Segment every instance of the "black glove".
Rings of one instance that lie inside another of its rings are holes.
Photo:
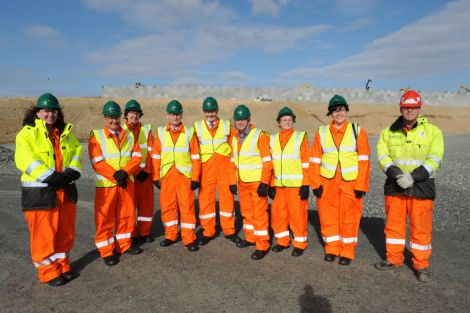
[[[322,185],[316,189],[312,189],[313,193],[317,198],[321,198],[323,192],[323,188]]]
[[[118,182],[118,186],[119,186],[125,189],[127,187],[127,183],[128,173],[124,170],[119,170],[115,172],[113,176],[116,180]]]
[[[146,172],[142,170],[136,175],[136,179],[142,182],[143,182],[148,178],[149,174]]]
[[[64,188],[64,190],[66,194],[71,201],[76,204],[78,200],[78,191],[75,183],[73,183],[66,185]]]
[[[268,195],[268,185],[264,183],[260,183],[257,189],[257,193],[259,197],[267,197]]]
[[[367,192],[356,190],[354,190],[355,196],[355,197],[359,199],[363,197],[366,193]]]
[[[270,186],[268,190],[268,195],[270,199],[274,200],[276,193],[276,187],[272,187]]]
[[[116,171],[113,175],[113,176],[116,180],[119,183],[123,181],[127,180],[128,176],[128,173],[124,170],[121,169],[121,170]]]
[[[229,185],[229,189],[230,191],[233,195],[237,195],[237,185]]]
[[[197,181],[191,181],[191,185],[190,187],[192,191],[193,191],[199,188],[200,187],[200,183]]]
[[[301,200],[308,200],[309,192],[309,187],[308,185],[304,185],[300,187],[299,194]]]
[[[161,188],[160,180],[156,180],[158,181],[154,181],[153,183],[156,188],[159,189]]]
[[[66,177],[72,181],[78,180],[79,179],[81,175],[80,172],[77,171],[70,168],[66,168],[62,175]]]
[[[43,182],[53,187],[60,188],[62,188],[69,184],[71,180],[66,177],[63,175],[55,171],[51,174],[51,175],[46,178]]]

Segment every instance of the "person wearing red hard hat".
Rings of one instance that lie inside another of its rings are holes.
[[[385,229],[386,249],[386,260],[375,264],[376,268],[380,270],[388,270],[400,268],[404,262],[404,251],[406,239],[406,226],[408,217],[410,228],[410,250],[412,254],[413,267],[418,280],[422,282],[429,280],[430,276],[429,267],[429,260],[431,253],[432,211],[436,194],[435,189],[434,176],[442,161],[444,153],[444,144],[441,130],[419,114],[422,104],[422,99],[419,93],[413,90],[409,90],[402,95],[400,102],[400,110],[401,116],[390,126],[382,130],[377,146],[377,152],[380,165],[387,177],[384,186],[386,221]]]

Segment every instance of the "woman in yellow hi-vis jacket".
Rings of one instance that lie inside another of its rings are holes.
[[[350,123],[346,119],[349,106],[342,96],[336,95],[329,101],[328,114],[332,119],[331,123],[320,127],[318,132],[315,136],[311,153],[311,182],[314,194],[317,198],[317,202],[321,228],[321,233],[325,246],[325,261],[332,262],[339,256],[339,264],[348,266],[355,256],[354,251],[357,244],[360,219],[362,215],[363,197],[369,188],[370,170],[370,150],[366,132],[356,124]]]
[[[78,273],[72,270],[69,259],[69,255],[74,243],[77,191],[74,181],[80,177],[82,166],[82,147],[71,131],[72,125],[65,122],[61,107],[56,97],[48,92],[39,97],[35,105],[26,112],[23,123],[23,127],[16,137],[15,161],[17,166],[23,173],[21,177],[22,191],[22,205],[25,217],[29,225],[31,255],[38,272],[39,280],[51,286],[60,286],[77,277]]]
[[[292,256],[301,256],[307,247],[308,200],[309,190],[309,150],[307,137],[305,131],[294,131],[293,127],[296,117],[293,111],[289,107],[284,107],[278,113],[277,121],[280,128],[279,134],[271,135],[270,146],[274,169],[274,180],[273,185],[269,189],[269,196],[273,200],[271,208],[271,223],[276,239],[276,244],[271,250],[275,252],[280,252],[289,247],[290,243],[290,236],[289,227],[293,234],[293,247]]]

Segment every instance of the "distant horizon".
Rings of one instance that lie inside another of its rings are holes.
[[[366,81],[371,78],[374,90],[398,90],[405,87],[426,91],[444,91],[457,92],[461,83],[470,87],[470,0],[395,0],[237,0],[87,0],[69,1],[47,0],[39,1],[17,0],[2,2],[0,40],[0,96],[35,96],[46,91],[62,96],[81,97],[87,95],[100,95],[102,86],[131,86],[136,82],[149,85],[206,87],[210,86],[271,87],[297,86],[306,83],[318,88],[364,88]]]

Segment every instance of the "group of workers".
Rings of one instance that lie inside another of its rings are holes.
[[[209,97],[202,102],[204,118],[189,126],[182,123],[183,105],[176,99],[166,105],[167,124],[153,130],[151,125],[142,123],[143,110],[137,100],[130,100],[124,107],[125,122],[121,124],[122,109],[115,101],[109,101],[103,106],[104,128],[91,131],[88,152],[96,176],[95,209],[95,244],[106,266],[118,265],[121,254],[136,255],[142,253],[141,244],[152,242],[151,229],[154,213],[154,186],[159,189],[161,217],[165,230],[165,239],[159,243],[165,248],[177,242],[180,236],[185,247],[190,251],[196,251],[216,237],[216,218],[218,214],[223,235],[241,249],[253,245],[252,260],[260,260],[271,250],[278,253],[293,246],[291,256],[300,257],[307,248],[308,202],[310,188],[316,198],[326,262],[332,262],[339,258],[339,264],[348,265],[354,260],[364,196],[369,190],[370,168],[370,151],[367,134],[362,127],[347,120],[348,104],[344,97],[336,95],[330,99],[327,110],[331,123],[318,127],[310,150],[306,132],[294,130],[295,114],[289,107],[282,108],[277,115],[279,133],[271,135],[252,124],[250,109],[241,103],[233,112],[233,123],[218,116],[219,106],[216,99]],[[75,216],[78,193],[74,182],[80,178],[82,167],[82,146],[71,131],[72,125],[65,122],[59,100],[47,92],[26,112],[21,130],[16,138],[15,163],[22,172],[22,207],[29,226],[31,255],[40,281],[51,286],[60,286],[80,275],[70,267],[69,257],[75,237]],[[401,116],[390,126],[382,130],[377,146],[379,163],[385,174],[386,260],[374,265],[378,270],[393,270],[403,266],[407,219],[410,224],[410,247],[416,277],[421,282],[429,279],[433,201],[435,197],[434,177],[443,157],[444,149],[442,132],[419,113],[422,103],[419,93],[411,90],[404,93],[400,101]],[[243,224],[243,239],[238,236],[235,226],[234,195],[238,195]],[[196,236],[197,221],[194,204],[195,191],[198,195],[201,236]],[[268,197],[272,199],[270,216],[268,212]],[[275,239],[271,248],[270,226]]]

